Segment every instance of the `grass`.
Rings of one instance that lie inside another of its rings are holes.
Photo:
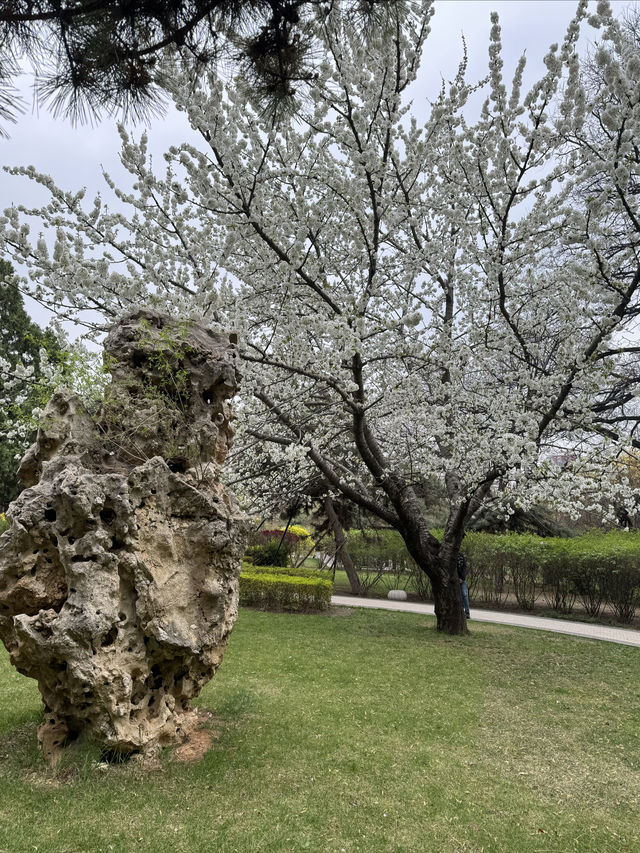
[[[475,623],[468,638],[438,636],[429,617],[380,611],[337,609],[329,615],[309,616],[241,611],[223,666],[201,697],[200,705],[213,713],[217,739],[200,764],[182,765],[165,754],[159,769],[145,773],[134,765],[100,767],[96,750],[86,745],[72,750],[55,772],[45,768],[35,746],[40,700],[34,683],[13,672],[3,651],[0,660],[0,851],[62,853],[157,851],[230,853],[316,851],[380,853],[478,851],[595,851],[609,853],[640,850],[640,758],[637,734],[640,724],[640,656],[635,648]]]

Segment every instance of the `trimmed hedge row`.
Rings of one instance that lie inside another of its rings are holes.
[[[319,578],[331,581],[332,574],[331,571],[300,567],[276,566],[268,566],[256,565],[248,560],[243,560],[243,570],[255,574],[264,574],[283,575],[295,577],[314,578]]]
[[[469,530],[461,544],[468,563],[467,580],[471,602],[495,607],[503,604],[509,595],[514,595],[520,608],[531,611],[539,600],[563,615],[571,614],[577,602],[581,603],[587,615],[596,618],[608,604],[621,622],[631,623],[640,604],[640,532],[615,531],[604,533],[597,531],[572,538],[541,537],[531,534],[494,534]],[[349,531],[349,549],[365,589],[378,586],[382,578],[393,578],[395,585],[415,594],[420,600],[432,600],[431,585],[428,578],[410,558],[399,534],[394,530]],[[442,538],[443,530],[432,530],[435,537]]]
[[[631,622],[640,603],[640,534],[616,532],[601,534],[589,534],[571,539],[545,538],[524,534],[497,535],[469,532],[465,537],[462,549],[467,558],[469,591],[472,600],[496,605],[503,602],[508,592],[512,591],[521,609],[531,610],[541,597],[555,611],[566,615],[571,613],[577,599],[581,602],[588,616],[597,618],[606,604],[610,605],[621,622]]]
[[[313,576],[307,577],[289,575],[283,572],[278,573],[258,571],[252,566],[250,571],[243,570],[240,576],[240,604],[260,607],[268,610],[306,612],[327,610],[330,603],[333,586],[331,581],[322,577]]]

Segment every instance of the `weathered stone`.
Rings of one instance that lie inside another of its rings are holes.
[[[245,541],[245,524],[233,495],[219,482],[218,469],[233,439],[229,400],[238,388],[237,353],[229,338],[196,325],[179,324],[156,312],[144,310],[125,316],[110,332],[105,345],[112,380],[99,413],[89,416],[71,391],[58,391],[47,405],[36,441],[24,457],[21,470],[28,487],[9,508],[10,528],[0,539],[0,636],[19,672],[36,679],[45,705],[45,720],[38,737],[51,761],[64,741],[87,731],[108,749],[128,754],[178,740],[187,726],[188,705],[218,668],[237,613],[238,578]]]
[[[387,592],[387,597],[389,600],[402,601],[406,601],[408,597],[406,591],[401,589],[392,589]]]

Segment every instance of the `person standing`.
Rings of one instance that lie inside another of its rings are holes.
[[[466,582],[466,577],[467,565],[465,556],[460,552],[457,558],[457,572],[459,580],[461,592],[462,602],[464,609],[466,618],[470,619],[470,607],[467,583]]]

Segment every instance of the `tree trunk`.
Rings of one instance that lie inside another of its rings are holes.
[[[325,499],[325,511],[329,522],[333,532],[336,545],[336,554],[339,558],[346,573],[350,584],[352,594],[359,595],[361,591],[361,587],[357,572],[348,551],[346,537],[344,531],[334,507],[331,497],[328,494]]]
[[[450,574],[440,580],[432,581],[437,629],[451,635],[458,635],[468,633],[459,580],[455,571],[453,578]]]

